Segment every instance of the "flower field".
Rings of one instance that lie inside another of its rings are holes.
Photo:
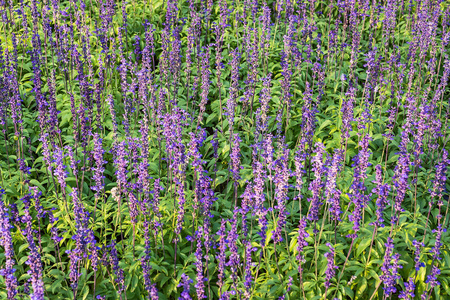
[[[450,0],[260,0],[0,0],[0,299],[123,299],[239,299],[369,299],[450,299],[449,205],[450,137]]]

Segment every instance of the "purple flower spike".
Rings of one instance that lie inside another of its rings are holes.
[[[190,286],[193,282],[193,280],[189,278],[186,274],[183,273],[181,276],[181,281],[178,285],[178,287],[183,287],[183,292],[182,290],[180,297],[179,296],[178,300],[190,300],[192,299],[189,293],[190,287]]]
[[[327,243],[328,248],[329,246],[330,251],[324,254],[327,259],[327,268],[325,272],[325,277],[326,275],[325,282],[325,286],[328,290],[331,284],[331,279],[334,278],[335,274],[335,270],[339,267],[334,264],[335,248],[329,243]]]
[[[15,270],[14,267],[15,263],[14,254],[13,242],[11,234],[11,229],[10,218],[7,210],[5,204],[2,199],[5,192],[0,186],[0,244],[4,250],[4,254],[6,258],[6,262],[3,269],[0,270],[0,275],[4,277],[6,288],[7,296],[8,300],[16,299],[14,298],[17,293],[18,284],[17,279],[14,275]]]
[[[405,287],[405,290],[400,292],[399,297],[399,299],[403,299],[407,300],[414,299],[415,295],[414,293],[415,289],[414,278],[410,277],[408,281],[404,283]]]

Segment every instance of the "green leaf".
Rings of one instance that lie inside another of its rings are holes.
[[[362,277],[362,278],[359,283],[356,292],[356,297],[360,297],[366,291],[367,287],[367,282],[366,278]]]
[[[64,277],[61,277],[61,278],[57,280],[51,285],[51,289],[52,293],[56,293],[55,292],[57,289],[62,287],[62,284],[61,284],[64,279]]]
[[[81,299],[85,300],[88,296],[89,294],[89,288],[86,284],[83,289],[83,293],[81,294],[83,294],[83,298]]]
[[[44,187],[40,182],[35,179],[31,179],[30,181],[31,185],[37,186],[43,194],[46,193],[46,189]]]
[[[352,300],[354,297],[354,293],[350,287],[346,286],[344,287],[345,295],[348,295]]]
[[[360,243],[357,248],[356,255],[356,257],[359,257],[362,252],[370,245],[371,241],[371,237],[366,237],[368,238],[364,238]]]

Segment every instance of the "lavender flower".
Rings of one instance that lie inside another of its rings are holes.
[[[354,233],[348,236],[354,238],[356,237],[361,225],[363,211],[369,200],[369,196],[365,194],[366,188],[363,181],[367,178],[367,168],[370,164],[369,159],[371,153],[368,147],[370,138],[367,134],[360,139],[359,145],[361,149],[356,157],[353,158],[355,167],[354,172],[352,187],[353,191],[350,196],[352,201],[354,204],[354,211],[350,215],[348,219],[354,223],[353,229]]]
[[[229,127],[231,133],[234,122],[235,114],[236,100],[238,96],[238,92],[239,86],[238,84],[239,80],[239,61],[240,55],[237,48],[231,52],[232,61],[231,59],[231,80],[229,98],[227,102],[227,112],[226,114],[228,118]]]
[[[306,82],[305,91],[303,94],[304,104],[302,108],[302,122],[301,126],[302,130],[302,138],[304,139],[303,143],[308,144],[310,147],[312,144],[312,140],[316,124],[316,115],[317,111],[315,103],[313,100],[313,92],[310,86],[310,82]]]
[[[261,79],[263,83],[263,87],[261,91],[260,102],[261,106],[257,109],[256,114],[256,128],[257,132],[261,133],[265,133],[268,127],[268,123],[269,115],[268,117],[269,109],[269,103],[271,99],[271,92],[270,88],[271,78],[272,74],[270,72],[267,76]],[[255,134],[255,139],[257,139],[257,134]]]
[[[279,210],[279,213],[275,231],[273,233],[272,238],[276,244],[277,243],[283,241],[281,233],[285,225],[287,213],[286,208],[286,203],[288,199],[288,182],[290,175],[290,171],[288,167],[289,150],[286,146],[282,146],[282,155],[279,159],[275,161],[274,166],[275,173],[273,180],[275,184],[275,199],[277,204],[275,208]]]
[[[350,136],[350,132],[352,128],[350,123],[354,120],[353,111],[353,106],[355,99],[356,88],[355,88],[351,86],[350,85],[349,90],[346,94],[345,93],[347,100],[343,102],[341,110],[342,112],[342,136],[347,140]]]
[[[96,191],[96,197],[99,197],[99,194],[102,192],[104,184],[103,183],[104,176],[103,174],[105,170],[104,166],[103,165],[107,163],[103,158],[104,151],[102,145],[102,140],[99,135],[98,133],[94,133],[93,137],[94,145],[93,154],[96,165],[96,166],[92,168],[94,172],[93,177],[95,184],[96,185],[92,187],[92,190]]]
[[[301,263],[303,263],[306,261],[303,253],[304,247],[308,246],[308,241],[307,243],[306,238],[310,236],[309,235],[306,231],[306,227],[307,223],[305,219],[301,218],[299,222],[298,232],[297,243],[297,254],[296,258],[299,263],[299,264],[298,270],[301,277],[302,275]]]
[[[448,159],[448,151],[444,149],[443,148],[443,153],[441,161],[436,165],[436,171],[435,178],[433,181],[433,187],[430,191],[431,198],[438,197],[438,204],[440,207],[443,203],[442,202],[443,193],[445,189],[445,183],[447,179],[446,174],[447,167],[450,163],[450,159]]]
[[[176,235],[178,236],[181,232],[184,221],[185,208],[185,204],[186,200],[185,195],[184,182],[180,180],[182,179],[180,178],[176,178],[176,189],[178,200],[178,206],[177,211],[178,209],[177,221],[177,225],[175,231]],[[176,242],[178,238],[176,236],[175,240]]]
[[[327,181],[325,185],[325,196],[329,199],[331,198],[336,188],[336,182],[337,176],[340,170],[342,159],[343,161],[343,150],[340,149],[336,149],[334,154],[329,169],[328,167],[327,177]]]
[[[192,299],[189,293],[190,287],[190,286],[193,282],[193,280],[189,278],[186,274],[183,273],[181,276],[181,281],[178,285],[178,287],[183,287],[183,292],[182,290],[180,297],[179,296],[178,300],[190,300]]]
[[[307,146],[303,143],[300,143],[299,148],[295,153],[294,158],[295,172],[294,172],[296,179],[296,185],[295,187],[298,193],[298,195],[294,198],[297,199],[302,199],[302,195],[301,190],[302,192],[303,184],[304,182],[302,176],[306,173],[305,168],[305,161],[307,156],[305,152],[305,146]]]
[[[420,254],[421,247],[424,247],[424,243],[419,242],[416,240],[414,240],[412,244],[415,250],[414,251],[414,256],[415,266],[416,274],[420,269],[421,267],[425,267],[425,265],[422,261],[421,263],[420,260],[421,252]]]
[[[245,244],[245,254],[246,260],[245,265],[244,288],[245,286],[244,297],[246,298],[250,298],[251,294],[250,292],[252,287],[253,279],[251,268],[252,266],[252,253],[254,249],[251,243],[252,242],[247,241],[243,244]]]
[[[331,202],[330,209],[330,213],[333,218],[336,222],[341,220],[340,216],[342,212],[340,206],[340,199],[341,191],[337,187],[336,182],[337,176],[340,171],[342,163],[343,157],[343,150],[335,150],[331,164],[330,168],[328,170],[327,181],[325,185],[325,194],[327,201]]]
[[[231,148],[230,158],[231,162],[230,163],[232,176],[235,182],[235,185],[237,185],[237,181],[241,179],[240,175],[239,174],[241,168],[240,163],[240,156],[241,158],[240,149],[240,144],[241,140],[239,136],[239,134],[234,134],[233,137],[232,150]]]
[[[376,168],[376,180],[373,182],[377,185],[376,186],[373,190],[373,194],[374,193],[378,196],[376,202],[377,209],[376,212],[376,222],[374,222],[374,225],[380,227],[384,227],[383,221],[384,223],[383,215],[386,205],[389,203],[387,198],[390,190],[390,186],[387,184],[383,184],[382,173],[381,165],[378,165],[374,168]]]
[[[254,181],[252,185],[254,191],[253,196],[256,214],[258,218],[258,224],[261,230],[257,233],[261,236],[261,241],[260,243],[263,248],[266,242],[267,218],[266,219],[267,210],[264,206],[265,196],[264,192],[265,178],[266,173],[262,163],[258,161],[256,161],[253,169],[254,177]]]
[[[58,244],[61,242],[62,238],[59,234],[58,232],[58,228],[55,225],[55,224],[58,220],[58,218],[54,217],[53,213],[52,211],[48,211],[47,213],[49,217],[49,221],[52,225],[52,227],[50,229],[51,235],[51,239],[54,241],[56,249],[57,248],[59,248]]]
[[[197,125],[198,124],[202,121],[204,110],[205,112],[207,101],[208,103],[208,96],[210,84],[210,78],[209,80],[210,75],[209,64],[210,51],[209,47],[206,47],[203,52],[200,53],[201,61],[202,78],[201,93],[200,111]]]
[[[446,232],[446,228],[443,228],[442,225],[438,225],[437,229],[433,230],[433,233],[436,233],[436,239],[435,244],[430,251],[433,255],[433,260],[439,260],[442,258],[440,257],[441,251],[440,249],[442,245],[443,245],[441,241],[443,232]]]
[[[237,217],[238,219],[238,210],[239,209],[235,208],[232,221],[231,222],[231,230],[228,234],[228,246],[231,253],[229,259],[229,261],[225,265],[230,266],[231,272],[231,277],[234,283],[237,279],[238,275],[238,268],[240,264],[240,257],[238,253],[238,241],[239,237],[238,230],[238,225],[237,227],[238,222]]]
[[[204,291],[205,286],[204,285],[203,266],[203,262],[202,260],[203,256],[201,239],[202,233],[201,231],[196,233],[197,239],[197,247],[195,253],[196,260],[195,263],[197,274],[197,278],[196,276],[197,281],[195,285],[196,290],[197,294],[197,298],[200,299],[207,298]]]
[[[441,284],[440,283],[437,279],[438,276],[440,275],[441,271],[437,265],[433,265],[431,271],[432,272],[428,275],[426,280],[425,283],[429,284],[430,288],[432,289],[437,286]]]
[[[414,293],[415,289],[414,279],[411,276],[408,281],[404,283],[405,287],[405,290],[400,292],[399,297],[399,299],[414,299],[415,295]]]
[[[141,265],[143,272],[144,283],[145,289],[149,295],[150,299],[158,299],[158,295],[155,284],[151,284],[151,276],[150,272],[152,267],[151,268],[150,261],[150,250],[151,252],[150,246],[149,225],[147,219],[145,219],[144,222],[144,226],[145,248],[145,253],[143,257],[141,259]],[[157,234],[158,233],[155,233],[155,238]]]
[[[70,167],[74,176],[77,178],[78,173],[78,169],[77,166],[80,162],[80,161],[75,159],[75,155],[71,146],[67,145],[65,149],[66,149],[69,157]]]
[[[226,221],[222,219],[220,228],[218,232],[219,238],[219,253],[217,257],[218,263],[218,277],[219,295],[222,296],[222,293],[223,281],[225,277],[226,255],[227,242],[226,238],[227,234],[226,229]]]
[[[127,176],[127,169],[129,161],[125,158],[129,155],[128,154],[126,147],[126,142],[122,141],[123,142],[118,143],[115,148],[114,151],[114,158],[115,156],[114,163],[116,168],[117,184],[118,182],[119,193],[123,193],[127,187],[128,183]]]
[[[313,181],[311,181],[309,188],[312,193],[312,197],[307,200],[311,202],[310,210],[307,217],[311,221],[315,221],[319,220],[319,211],[322,204],[320,201],[320,192],[323,185],[322,180],[322,176],[325,170],[323,160],[323,154],[325,153],[325,149],[323,144],[318,142],[316,145],[316,155],[312,158],[313,169],[315,177]]]
[[[53,153],[54,160],[55,164],[54,173],[55,177],[57,178],[61,188],[62,192],[65,193],[66,185],[65,179],[67,175],[67,171],[65,171],[66,166],[64,165],[64,161],[63,161],[65,156],[62,149],[55,145],[55,150]]]
[[[71,282],[71,286],[75,297],[78,286],[78,279],[81,275],[78,269],[79,263],[83,257],[87,245],[86,240],[88,233],[88,224],[89,216],[85,210],[83,205],[78,196],[76,187],[71,194],[73,199],[74,207],[74,214],[77,230],[74,236],[72,237],[75,242],[75,248],[71,250],[65,250],[70,259],[70,272],[69,277]]]
[[[158,289],[157,291],[156,284],[152,284],[154,285],[151,285],[150,292],[150,299],[153,300],[158,300],[159,298]]]
[[[118,287],[118,293],[121,294],[126,290],[125,280],[124,275],[124,270],[120,268],[119,264],[119,260],[115,242],[114,239],[111,243],[110,247],[109,258],[109,262],[115,275],[115,282],[117,283]]]
[[[19,166],[19,170],[25,175],[26,174],[31,174],[30,172],[31,168],[27,166],[24,159],[18,159]]]
[[[112,95],[109,95],[107,99],[106,100],[110,108],[111,117],[112,121],[114,135],[114,139],[118,132],[118,126],[114,103],[114,100]]]
[[[402,150],[398,159],[397,164],[394,170],[393,182],[397,192],[394,202],[394,208],[397,214],[402,211],[401,205],[404,199],[407,190],[409,186],[408,179],[410,168],[409,170],[410,165],[409,154],[407,154],[405,150]],[[398,219],[398,216],[393,216],[393,221]]]
[[[392,255],[394,247],[392,238],[388,237],[387,241],[385,245],[386,246],[386,250],[383,263],[381,269],[383,273],[380,277],[381,282],[383,282],[384,286],[383,288],[386,294],[389,295],[396,293],[397,289],[396,288],[397,280],[402,277],[398,274],[398,269],[403,267],[397,264],[401,254],[397,254]]]
[[[329,243],[327,243],[327,247],[328,246],[330,250],[329,252],[325,253],[325,257],[327,258],[327,268],[325,272],[326,277],[325,278],[325,286],[327,289],[329,288],[331,284],[330,282],[333,277],[334,279],[335,274],[335,270],[338,269],[338,265],[337,267],[334,263],[335,250],[333,246]]]
[[[30,200],[31,194],[27,194],[22,198],[24,205],[24,210],[25,214],[22,217],[22,223],[25,223],[26,227],[23,231],[28,243],[29,247],[29,254],[27,262],[26,262],[30,269],[28,272],[31,276],[31,285],[33,290],[30,296],[33,299],[40,300],[44,300],[44,293],[43,272],[41,256],[38,248],[35,242],[34,243],[32,224],[32,218],[29,211],[30,205]]]
[[[15,270],[14,267],[15,263],[13,243],[11,233],[11,229],[10,218],[7,210],[5,204],[2,199],[5,192],[0,186],[0,244],[4,249],[4,254],[6,258],[6,262],[4,268],[0,269],[0,275],[4,277],[6,286],[7,296],[9,300],[15,299],[17,292],[18,284],[17,279],[14,275]]]

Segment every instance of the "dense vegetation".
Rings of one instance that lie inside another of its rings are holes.
[[[0,299],[450,299],[449,206],[449,78],[450,2],[441,0],[331,0],[325,1],[173,0],[0,0],[0,167],[1,175],[0,226]]]

